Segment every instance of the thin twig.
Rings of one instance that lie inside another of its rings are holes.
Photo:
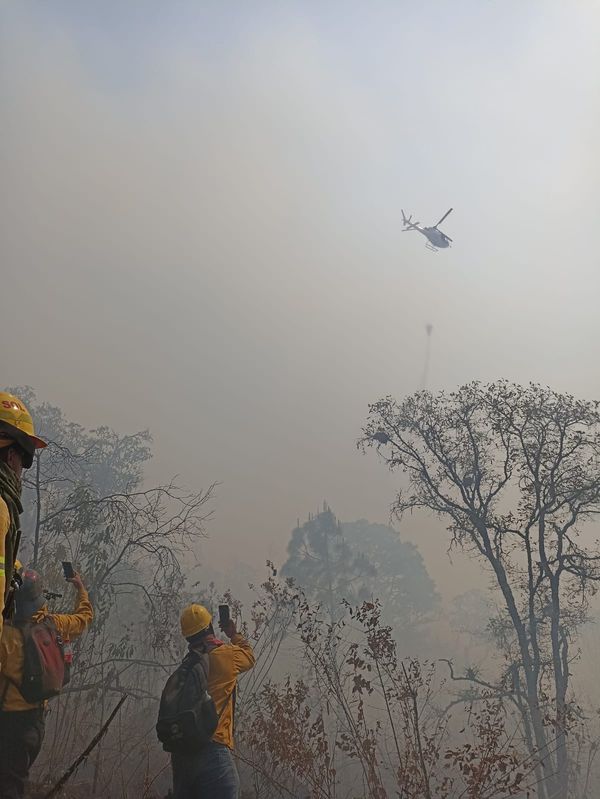
[[[120,699],[105,723],[83,752],[74,762],[53,787],[42,799],[51,799],[56,796],[58,792],[67,782],[79,766],[89,755],[107,732],[108,728],[128,696],[126,693]]]

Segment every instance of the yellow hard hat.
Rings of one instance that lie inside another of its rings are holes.
[[[33,451],[38,448],[45,448],[47,443],[35,435],[33,420],[28,410],[19,398],[7,392],[0,392],[0,448],[11,445],[15,441],[28,455],[30,460],[29,467],[33,459]]]
[[[180,622],[182,635],[186,638],[190,638],[209,627],[212,621],[212,617],[210,613],[204,606],[197,604],[192,604],[183,609],[180,618]]]

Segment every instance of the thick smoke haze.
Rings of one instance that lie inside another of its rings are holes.
[[[600,199],[600,8],[591,2],[466,2],[456,3],[251,3],[3,3],[0,30],[2,192],[0,218],[3,270],[3,385],[28,384],[85,426],[110,425],[123,432],[150,428],[155,440],[151,479],[180,475],[189,486],[221,481],[203,558],[222,566],[231,558],[260,566],[267,557],[282,559],[290,529],[326,499],[342,520],[386,521],[396,482],[373,457],[362,457],[354,448],[370,402],[387,393],[400,396],[422,386],[426,323],[434,324],[429,388],[451,388],[470,379],[536,381],[589,398],[600,397],[597,222]],[[452,596],[459,571],[449,570],[437,528],[427,519],[407,519],[400,531],[418,544],[441,591]],[[443,225],[455,246],[437,254],[426,251],[421,235],[401,233],[401,206],[424,224],[434,224],[451,205],[455,210]]]

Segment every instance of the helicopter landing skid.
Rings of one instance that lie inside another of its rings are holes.
[[[438,252],[438,248],[428,243],[425,245],[427,249],[433,252]]]

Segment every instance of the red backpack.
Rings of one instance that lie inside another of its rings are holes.
[[[42,702],[59,694],[62,688],[69,680],[68,671],[65,667],[64,644],[53,621],[48,617],[39,622],[26,622],[12,623],[22,632],[23,646],[23,671],[21,684],[17,686],[24,699],[31,704]]]

